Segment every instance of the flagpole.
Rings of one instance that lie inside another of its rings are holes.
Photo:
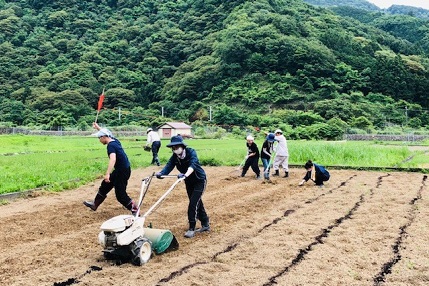
[[[94,122],[96,123],[97,121],[100,110],[101,109],[104,98],[104,94],[105,88],[103,88],[102,94],[100,96],[98,103],[97,112],[96,117]]]
[[[96,117],[94,122],[97,123],[98,115],[99,115],[99,111],[97,111]]]

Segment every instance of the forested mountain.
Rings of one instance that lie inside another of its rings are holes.
[[[417,7],[408,6],[400,5],[393,5],[387,9],[386,10],[389,14],[407,15],[428,20],[429,18],[429,10]]]
[[[10,1],[0,0],[0,121],[14,125],[74,128],[86,128],[94,119],[99,94],[105,87],[104,109],[100,112],[99,121],[114,125],[138,124],[143,126],[156,125],[170,119],[183,120],[189,123],[208,122],[209,108],[213,110],[212,124],[236,126],[252,126],[268,129],[274,126],[285,128],[291,138],[336,138],[348,127],[381,129],[387,125],[400,125],[418,128],[429,126],[427,91],[429,87],[429,61],[421,43],[427,41],[426,36],[415,42],[384,32],[374,24],[366,24],[351,18],[339,16],[328,10],[309,5],[300,0],[257,0],[253,1],[187,0],[103,0],[89,1],[67,0],[20,0]]]
[[[367,10],[375,12],[382,10],[379,7],[372,3],[368,1],[364,0],[304,0],[304,2],[305,2],[312,5],[323,7],[337,7],[346,6],[361,9]]]
[[[381,9],[369,2],[364,0],[304,0],[307,4],[328,8],[335,12],[337,15],[351,17],[364,23],[369,24],[391,33],[397,37],[401,37],[414,43],[424,39],[424,43],[419,43],[425,51],[428,51],[427,38],[428,38],[429,24],[427,20],[429,19],[429,10],[417,7],[398,5],[393,5],[386,9]]]
[[[382,9],[368,1],[364,0],[304,0],[306,3],[317,6],[328,8],[349,7],[366,10],[372,12],[382,12],[386,14],[407,15],[420,18],[427,19],[429,18],[429,10],[417,7],[402,5],[393,5],[386,9]]]
[[[322,2],[324,7],[328,7],[338,15],[345,17],[350,17],[363,23],[380,29],[391,34],[396,37],[409,41],[421,50],[419,54],[429,55],[429,22],[427,21],[429,18],[429,10],[409,6],[393,5],[387,9],[378,9],[380,12],[374,12],[373,9],[364,8],[358,3],[365,0],[334,1],[332,0],[305,0],[309,3],[317,3]]]

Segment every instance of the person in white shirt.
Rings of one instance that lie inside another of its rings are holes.
[[[275,132],[275,140],[278,141],[275,158],[274,157],[273,170],[276,172],[272,175],[275,176],[279,176],[279,169],[281,165],[284,170],[285,174],[284,176],[286,179],[289,175],[288,160],[289,156],[287,144],[287,141],[283,133],[279,128]]]
[[[160,138],[157,132],[153,131],[153,129],[152,128],[148,128],[147,131],[147,141],[146,146],[150,146],[151,148],[152,154],[153,156],[151,164],[155,164],[158,166],[160,166],[160,161],[158,155],[159,150],[161,146],[161,143]]]

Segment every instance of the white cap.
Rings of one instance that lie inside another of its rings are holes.
[[[250,135],[249,134],[246,138],[246,140],[254,141],[254,137]]]
[[[276,134],[277,133],[282,133],[280,134],[284,133],[279,129],[277,129],[277,131],[276,129],[274,133]]]
[[[105,128],[103,128],[101,129],[97,132],[93,134],[94,136],[99,137],[105,136],[112,137],[112,133],[107,129]]]
[[[148,132],[153,131],[153,129],[152,128],[148,128],[147,131]]]

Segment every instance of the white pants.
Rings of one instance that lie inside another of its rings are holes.
[[[288,156],[277,156],[277,154],[274,160],[273,167],[274,171],[279,170],[279,166],[281,165],[285,172],[288,172]]]

